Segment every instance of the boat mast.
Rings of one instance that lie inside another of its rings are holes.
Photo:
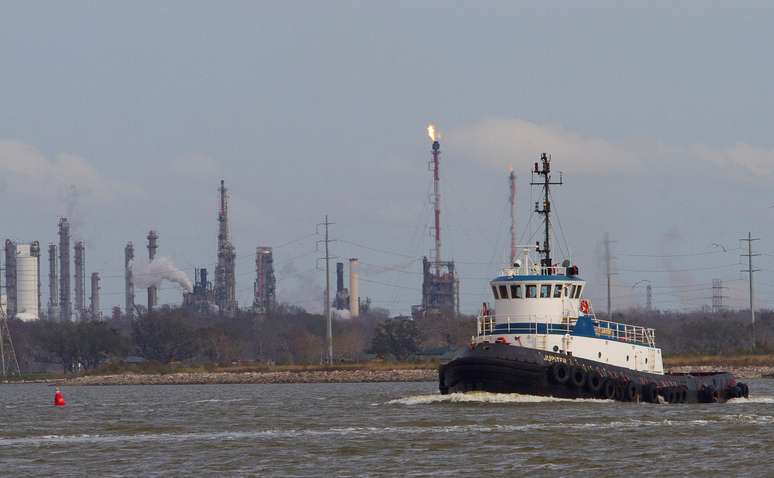
[[[563,184],[561,171],[559,181],[552,182],[550,171],[550,156],[542,152],[540,165],[535,161],[534,168],[532,172],[532,180],[530,184],[534,186],[542,186],[544,195],[542,209],[537,201],[535,205],[535,212],[544,216],[544,241],[541,249],[539,240],[537,244],[537,252],[543,255],[541,262],[542,267],[552,267],[550,241],[550,213],[551,209],[550,204],[550,186]],[[538,181],[534,180],[537,173]]]

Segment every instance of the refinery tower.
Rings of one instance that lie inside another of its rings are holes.
[[[228,214],[228,192],[222,179],[219,190],[218,232],[217,263],[215,271],[215,283],[214,290],[216,303],[221,313],[227,315],[232,315],[237,312],[235,273],[235,260],[236,256],[235,249],[231,242],[230,237]]]
[[[432,142],[432,158],[428,166],[433,175],[433,192],[431,199],[434,212],[434,225],[432,229],[434,240],[434,245],[430,259],[424,256],[423,261],[422,305],[412,307],[412,315],[416,318],[426,318],[432,316],[453,316],[459,314],[459,280],[455,268],[454,261],[442,261],[441,222],[440,167],[440,136],[432,124],[428,128],[428,135]]]

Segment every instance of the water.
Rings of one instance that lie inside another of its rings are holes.
[[[751,381],[752,397],[720,405],[663,405],[618,403],[598,400],[573,401],[516,395],[477,394],[440,396],[434,383],[253,385],[63,387],[67,407],[51,407],[54,388],[44,385],[0,385],[0,475],[5,476],[267,476],[396,476],[521,474],[560,476],[592,473],[603,476],[648,474],[773,476],[774,470],[774,380]]]

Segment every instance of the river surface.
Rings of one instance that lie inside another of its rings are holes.
[[[597,400],[571,401],[515,395],[476,394],[440,396],[434,383],[139,386],[64,386],[66,407],[51,407],[54,389],[46,385],[0,385],[0,476],[33,476],[472,476],[528,474],[532,476],[627,476],[647,474],[657,476],[774,476],[774,380],[751,380],[751,397],[717,405],[664,405],[617,403]]]

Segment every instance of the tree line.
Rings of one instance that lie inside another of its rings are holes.
[[[283,305],[265,316],[242,311],[233,317],[192,315],[180,308],[165,307],[133,319],[119,317],[103,321],[62,322],[45,320],[29,322],[8,320],[20,366],[26,371],[61,371],[68,373],[94,369],[109,362],[122,362],[128,358],[162,364],[176,363],[225,365],[239,363],[300,364],[320,364],[324,356],[325,324],[322,315],[309,313],[298,307]],[[475,316],[433,317],[415,321],[405,317],[390,318],[385,310],[374,309],[357,319],[336,319],[333,323],[335,361],[340,362],[361,362],[370,358],[404,361],[429,356],[440,357],[468,345],[475,332]],[[748,311],[730,311],[722,313],[651,311],[633,309],[614,313],[613,320],[656,329],[656,342],[665,355],[722,355],[746,353],[751,350],[752,327]],[[755,331],[757,353],[774,353],[774,311],[761,311],[757,316]]]

